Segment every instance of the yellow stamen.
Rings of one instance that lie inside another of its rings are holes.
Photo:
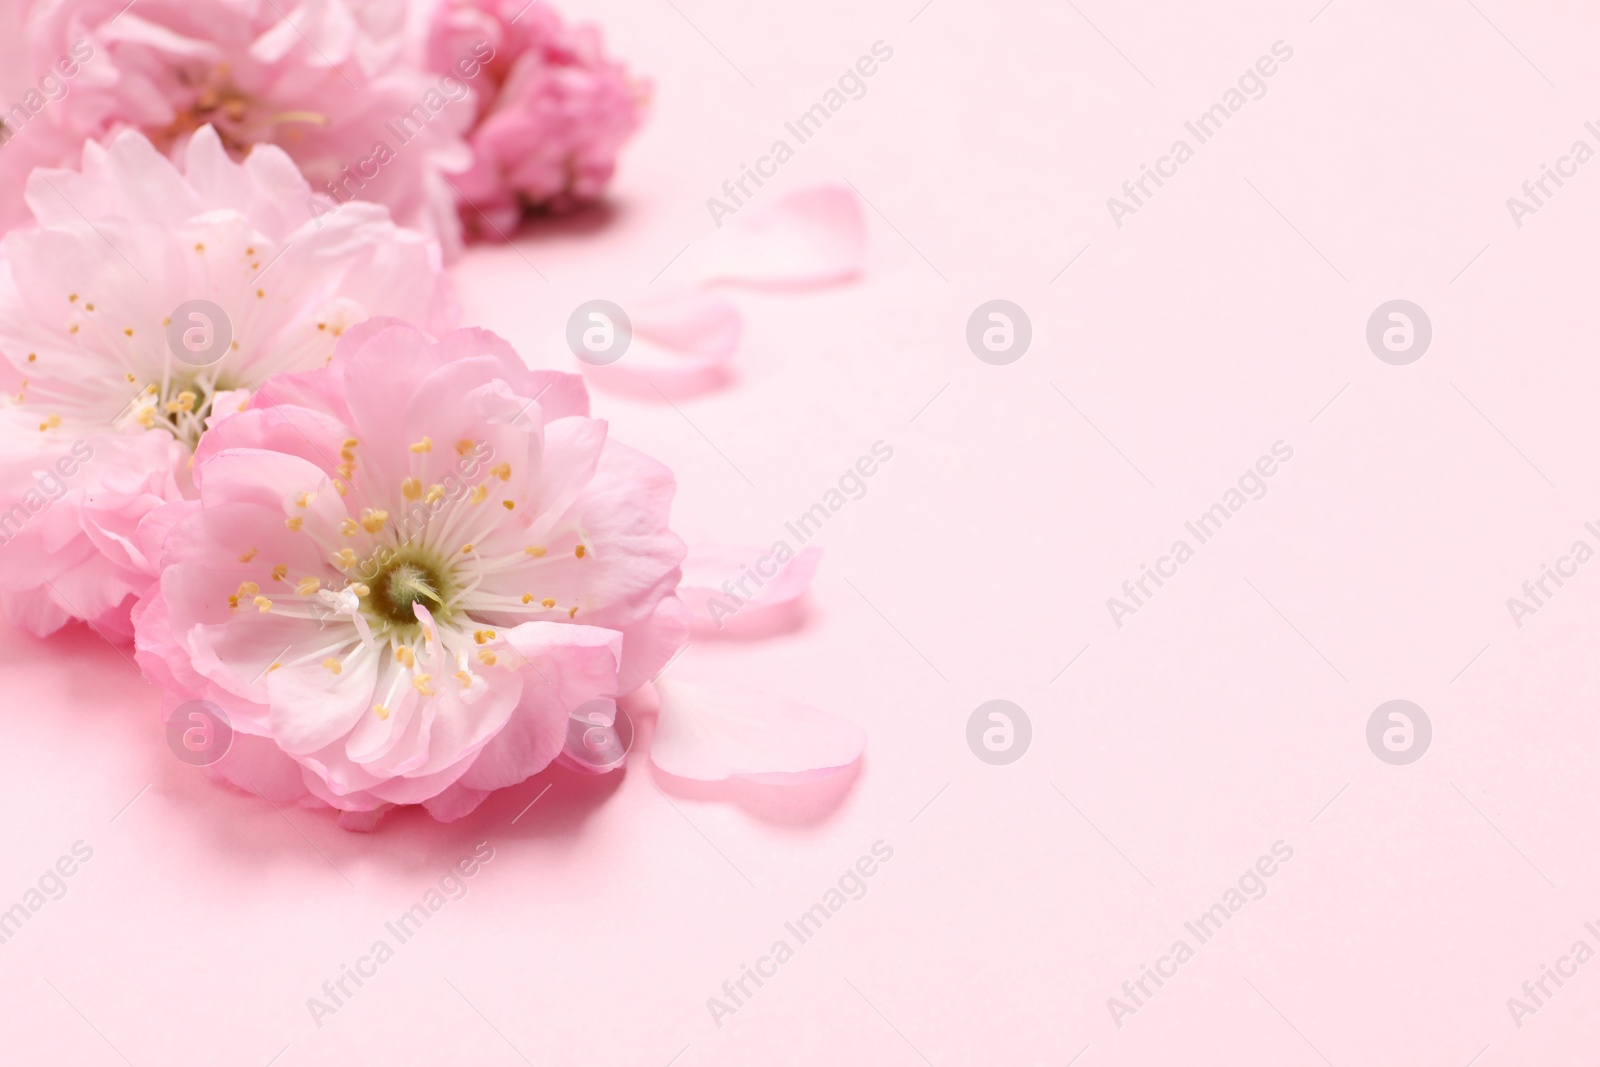
[[[319,578],[308,576],[303,578],[297,583],[296,590],[297,594],[301,596],[309,596],[316,592],[320,587],[321,583]]]
[[[411,452],[418,454],[431,452],[432,448],[432,442],[430,437],[424,436],[420,441],[409,446]]]
[[[339,675],[342,671],[342,665],[338,659],[333,657],[329,657],[322,662],[322,666],[334,675]]]

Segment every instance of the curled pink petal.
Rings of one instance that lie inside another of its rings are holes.
[[[840,283],[854,279],[863,269],[866,247],[866,223],[859,200],[851,188],[835,185],[821,185],[794,192],[770,207],[753,209],[748,217],[741,216],[729,224],[709,265],[703,271],[704,280],[773,288],[801,288]]]
[[[705,356],[731,356],[738,347],[743,328],[742,316],[731,302],[719,296],[691,292],[636,304],[631,314],[635,337],[642,337],[674,350]]]
[[[716,687],[663,679],[655,683],[661,706],[650,755],[658,769],[677,777],[702,781],[720,781],[736,777],[776,783],[800,783],[821,777],[853,763],[865,750],[867,737],[860,725],[787,698],[745,689]]]
[[[719,388],[729,380],[728,364],[737,350],[743,330],[743,319],[737,308],[723,297],[695,292],[635,304],[628,309],[633,329],[632,341],[621,359],[606,365],[584,363],[585,377],[598,387],[611,392],[651,399],[688,397]]]
[[[679,594],[693,614],[692,634],[743,633],[766,628],[776,615],[785,615],[809,589],[823,554],[822,549],[811,546],[794,555],[781,543],[770,549],[713,545],[692,545],[685,559]]]

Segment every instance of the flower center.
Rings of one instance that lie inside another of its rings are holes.
[[[185,379],[173,378],[162,391],[158,386],[156,394],[147,394],[144,405],[135,411],[138,421],[147,428],[159,427],[167,430],[190,450],[194,449],[212,411],[212,404],[215,393],[229,387],[200,375]]]
[[[368,613],[382,623],[399,628],[417,625],[417,617],[413,609],[419,603],[438,619],[449,616],[446,604],[448,588],[437,569],[424,561],[413,557],[403,557],[389,561],[368,584],[371,592],[367,600]]]
[[[233,82],[226,63],[203,71],[181,68],[177,71],[178,81],[193,93],[188,107],[179,109],[171,123],[165,129],[153,132],[152,139],[166,151],[180,139],[209,124],[215,127],[230,155],[242,160],[256,142],[277,140],[277,127],[287,127],[287,137],[295,142],[304,135],[301,126],[326,126],[330,122],[326,115],[310,110],[270,112],[270,105],[238,88]]]

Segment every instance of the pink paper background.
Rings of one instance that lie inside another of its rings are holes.
[[[751,788],[715,798],[662,780],[643,758],[609,780],[543,774],[450,826],[405,813],[368,837],[213,786],[166,751],[153,694],[122,654],[82,631],[46,643],[6,630],[0,745],[0,909],[81,839],[94,855],[0,952],[0,1060],[30,1064],[1032,1064],[1539,1065],[1590,1062],[1600,1029],[1600,962],[1588,962],[1518,1027],[1505,1002],[1600,924],[1598,564],[1587,565],[1519,629],[1505,603],[1596,522],[1594,305],[1600,162],[1589,163],[1518,229],[1504,203],[1597,120],[1597,13],[1582,4],[1481,0],[1002,4],[622,0],[567,5],[604,23],[611,48],[657,82],[654,116],[623,162],[611,218],[542,227],[510,249],[475,250],[456,272],[470,319],[507,335],[530,359],[562,366],[565,316],[585,298],[628,300],[687,281],[720,241],[704,203],[880,39],[895,55],[758,196],[846,179],[870,202],[871,250],[861,283],[799,296],[734,293],[749,322],[733,388],[671,407],[596,394],[616,435],[672,463],[681,481],[674,522],[688,538],[766,545],[880,439],[895,455],[817,539],[827,550],[803,628],[764,642],[697,641],[673,671],[785,692],[863,723],[872,741],[858,774],[792,795]],[[1104,604],[1280,439],[1295,453],[1254,500],[1119,629]],[[1280,39],[1294,57],[1120,229],[1104,205]],[[315,1025],[306,1003],[481,840],[495,857],[334,1015]],[[1239,878],[1280,839],[1294,857],[1120,1029],[1106,1006]],[[706,1002],[756,960],[878,840],[894,858],[720,1028]],[[1434,724],[1431,750],[1409,767],[1380,763],[1364,740],[1368,715],[1392,697],[1418,702]],[[999,296],[1027,310],[1033,347],[1009,367],[978,362],[963,339],[971,309]],[[1427,309],[1433,346],[1409,367],[1380,363],[1363,338],[1373,308],[1398,297]],[[967,717],[995,697],[1025,708],[1034,739],[1018,763],[989,767],[967,749]]]

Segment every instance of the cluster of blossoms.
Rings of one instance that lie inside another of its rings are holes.
[[[610,438],[577,374],[531,369],[503,339],[463,328],[444,268],[456,213],[434,182],[484,198],[469,210],[499,233],[528,208],[563,209],[599,193],[637,116],[641,94],[601,53],[593,30],[568,31],[547,8],[449,0],[435,14],[425,65],[407,66],[403,8],[380,2],[309,0],[283,18],[269,0],[0,0],[24,29],[0,49],[0,88],[23,102],[0,117],[0,605],[10,622],[43,637],[76,622],[133,649],[170,722],[200,702],[230,727],[231,742],[209,773],[271,800],[337,809],[342,826],[367,830],[394,805],[419,805],[446,821],[560,760],[587,771],[614,770],[617,703],[655,679],[660,708],[650,756],[663,772],[692,779],[804,780],[852,763],[865,746],[858,727],[789,700],[659,681],[697,621],[680,594],[717,580],[693,561],[667,521],[676,484],[668,468]],[[408,156],[348,201],[332,186],[350,153],[412,92],[423,93]],[[649,328],[697,374],[725,360],[738,334],[723,305],[697,300]],[[427,102],[430,74],[479,81],[458,114]],[[802,594],[815,561],[750,611]]]
[[[612,177],[618,151],[640,125],[648,87],[629,78],[623,67],[605,58],[598,30],[592,26],[567,27],[547,4],[522,0],[446,0],[436,13],[428,42],[428,65],[437,70],[461,69],[489,49],[493,56],[482,64],[483,91],[474,98],[475,110],[469,138],[474,163],[457,181],[463,196],[479,214],[463,216],[470,232],[481,234],[486,223],[490,237],[510,230],[526,210],[566,211],[598,197]]]
[[[505,237],[526,211],[564,211],[600,195],[640,115],[645,91],[603,55],[595,29],[569,28],[542,2],[442,0],[416,41],[403,0],[305,0],[287,13],[268,0],[0,0],[11,33],[0,50],[0,608],[12,623],[43,637],[76,622],[133,651],[172,723],[199,705],[227,725],[230,741],[208,772],[268,799],[337,809],[342,826],[368,830],[390,807],[415,804],[448,821],[559,760],[593,773],[621,766],[617,704],[655,679],[660,711],[650,756],[663,772],[693,779],[802,780],[852,763],[865,743],[855,726],[788,700],[659,682],[697,620],[680,595],[687,549],[668,523],[675,482],[668,468],[612,439],[576,373],[532,369],[501,338],[463,328],[444,268],[464,231]],[[642,320],[687,382],[704,379],[730,356],[739,327],[726,304],[701,297]]]
[[[35,167],[71,165],[84,144],[133,128],[176,159],[199,129],[210,126],[236,160],[260,144],[285,151],[317,191],[340,201],[358,198],[384,204],[398,224],[436,236],[449,256],[459,247],[464,218],[472,235],[504,236],[526,209],[565,210],[598,197],[611,176],[619,149],[640,122],[646,90],[602,52],[598,31],[591,26],[569,27],[544,3],[503,0],[442,0],[422,34],[413,34],[407,0],[305,0],[294,6],[260,0],[0,0],[8,40],[0,45],[0,230],[26,221],[25,178]]]

